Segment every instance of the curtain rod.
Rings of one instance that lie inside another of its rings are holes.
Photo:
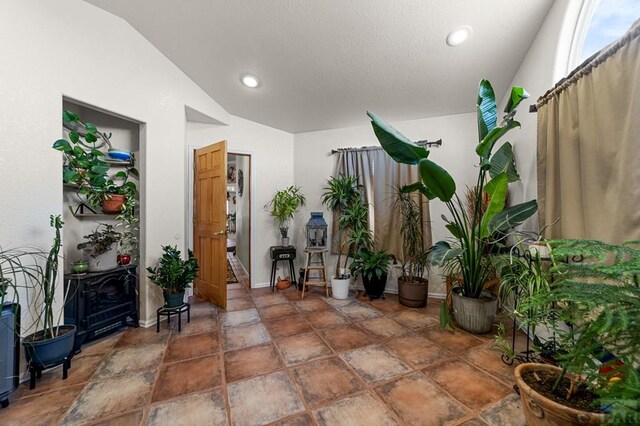
[[[343,148],[335,149],[331,151],[332,155],[342,151],[351,151],[366,150],[383,149],[379,146],[364,146],[359,148],[355,147]],[[441,138],[436,141],[421,140],[413,143],[419,146],[441,146],[443,142]]]

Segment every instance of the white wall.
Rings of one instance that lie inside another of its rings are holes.
[[[248,272],[250,265],[250,243],[250,221],[250,181],[250,157],[245,155],[236,155],[236,172],[238,176],[238,181],[236,185],[236,232],[237,257],[243,265]],[[241,170],[244,177],[244,190],[242,196],[240,196],[239,189],[239,176]]]
[[[271,265],[268,250],[270,246],[280,245],[280,235],[273,219],[264,207],[271,199],[275,191],[293,185],[293,164],[294,138],[292,134],[234,116],[230,116],[229,126],[219,126],[202,123],[189,123],[187,134],[188,145],[195,148],[204,146],[226,139],[228,152],[251,154],[252,199],[251,275],[252,287],[268,285]],[[245,190],[249,184],[248,177],[245,172]],[[285,271],[279,271],[281,275]]]
[[[62,213],[62,155],[50,147],[61,134],[62,99],[63,95],[143,122],[142,155],[146,160],[142,178],[148,184],[143,189],[142,212],[147,249],[141,267],[154,263],[161,253],[161,244],[185,245],[185,208],[175,200],[186,200],[185,104],[222,122],[227,122],[228,114],[143,37],[124,21],[80,0],[0,2],[0,47],[4,60],[0,61],[0,120],[2,131],[0,143],[0,177],[4,183],[0,198],[0,244],[5,247],[29,244],[48,250],[53,234],[49,226],[49,215]],[[141,319],[153,321],[162,297],[158,288],[148,284],[142,272],[140,285]]]
[[[511,203],[515,204],[537,198],[537,172],[536,168],[537,148],[537,114],[528,112],[529,105],[535,104],[537,99],[568,73],[569,59],[569,53],[579,13],[583,2],[579,0],[562,0],[554,2],[541,28],[513,79],[511,86],[523,86],[531,96],[522,105],[516,118],[522,125],[521,130],[514,130],[509,135],[509,139],[513,144],[518,170],[522,180],[510,186]],[[539,228],[538,218],[536,215],[523,224],[523,229],[537,232]],[[502,105],[506,103],[506,94]],[[539,224],[543,226],[548,224]]]
[[[307,204],[301,213],[296,217],[296,228],[293,234],[293,240],[297,247],[302,248],[305,244],[304,227],[311,211],[324,211],[327,222],[331,223],[332,214],[322,207],[320,199],[324,187],[334,168],[334,158],[330,153],[332,149],[344,147],[355,147],[379,145],[368,119],[363,111],[363,126],[298,134],[294,135],[294,183],[302,187],[302,191],[307,197]],[[390,123],[397,129],[412,140],[443,140],[443,146],[431,148],[430,158],[447,169],[454,178],[460,190],[464,191],[465,185],[471,186],[475,184],[477,157],[474,150],[477,143],[477,131],[475,113],[455,115]],[[446,213],[446,208],[442,202],[435,200],[430,202],[433,242],[449,237],[440,215]],[[439,272],[434,270],[430,275],[430,294],[444,294],[444,284]],[[329,262],[329,275],[333,274],[335,263],[335,255]],[[472,108],[476,99],[476,93],[469,93],[469,104]],[[388,283],[389,290],[393,290],[393,283]]]

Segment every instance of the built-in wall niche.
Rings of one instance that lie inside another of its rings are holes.
[[[116,231],[122,233],[126,231],[133,232],[133,236],[137,241],[137,247],[134,251],[117,242],[118,255],[130,250],[134,261],[140,258],[141,246],[143,240],[140,236],[141,222],[125,228],[123,221],[117,218],[117,214],[105,214],[98,208],[92,210],[86,207],[87,201],[85,196],[78,193],[77,188],[72,185],[63,185],[63,219],[65,223],[63,230],[63,240],[64,266],[66,273],[73,272],[73,263],[77,261],[90,260],[88,255],[77,248],[78,244],[85,241],[84,236],[90,234],[101,224],[112,225]],[[88,105],[68,99],[63,99],[63,109],[75,113],[85,122],[93,123],[100,132],[111,136],[109,140],[112,147],[132,152],[134,158],[130,161],[119,161],[107,155],[104,157],[109,166],[108,176],[113,177],[119,172],[130,170],[132,166],[141,172],[142,159],[140,142],[141,136],[141,124],[135,120],[116,115]],[[138,193],[136,197],[137,207],[134,211],[136,219],[140,220],[140,206],[142,186],[140,179],[131,172],[128,179],[137,185]],[[95,148],[107,154],[109,146],[98,137]],[[62,135],[64,139],[69,140],[69,129],[62,121]]]

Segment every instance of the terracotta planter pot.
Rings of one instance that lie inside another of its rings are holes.
[[[547,371],[560,373],[561,369],[555,366],[540,364],[526,363],[517,366],[514,373],[516,381],[520,391],[524,415],[528,426],[572,425],[599,425],[605,423],[606,417],[604,414],[588,412],[572,408],[558,403],[542,395],[533,389],[522,379],[522,375],[526,372],[535,371]]]
[[[411,281],[406,281],[399,277],[398,280],[398,290],[399,300],[402,305],[415,308],[426,306],[428,293],[428,280],[423,278],[411,277]]]
[[[103,201],[102,204],[102,211],[105,213],[120,213],[123,205],[127,198],[123,195],[114,194],[110,194],[110,198]]]

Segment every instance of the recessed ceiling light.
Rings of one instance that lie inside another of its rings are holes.
[[[254,76],[249,74],[244,74],[246,75],[241,76],[241,81],[245,86],[250,88],[254,88],[258,87],[259,83],[259,82],[258,78]]]
[[[460,45],[464,43],[471,35],[473,31],[471,27],[467,25],[462,26],[458,27],[449,33],[447,37],[446,41],[449,46],[455,47]]]

